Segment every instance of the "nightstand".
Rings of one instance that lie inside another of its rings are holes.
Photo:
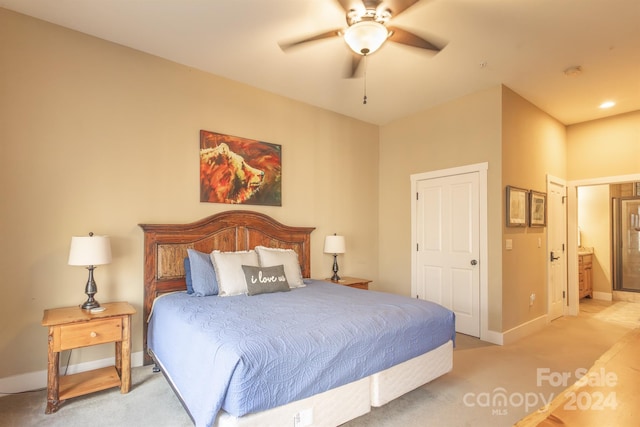
[[[330,279],[325,279],[328,281],[350,287],[361,289],[368,290],[368,285],[372,280],[350,277],[343,277],[338,281],[333,281]]]
[[[136,310],[127,302],[103,303],[104,311],[92,313],[79,307],[72,307],[44,310],[42,325],[48,327],[48,366],[47,381],[48,385],[46,414],[56,412],[60,403],[66,399],[113,387],[120,387],[121,393],[128,393],[131,385],[131,335],[130,331],[131,316]],[[115,342],[115,366],[112,366],[60,377],[59,372],[60,351]]]

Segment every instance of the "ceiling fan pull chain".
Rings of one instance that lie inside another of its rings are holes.
[[[363,104],[367,104],[366,86],[367,72],[367,55],[364,55],[364,91]]]

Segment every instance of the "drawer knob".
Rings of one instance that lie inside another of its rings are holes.
[[[97,334],[95,331],[92,331],[90,334],[91,337],[94,338],[98,335]]]

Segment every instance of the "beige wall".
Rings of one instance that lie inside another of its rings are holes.
[[[635,174],[640,173],[640,110],[630,113],[618,115],[603,119],[567,126],[567,152],[569,160],[567,168],[567,180],[579,180]]]
[[[546,184],[547,174],[561,178],[565,178],[567,157],[565,145],[566,136],[565,127],[559,122],[511,90],[505,87],[503,91],[502,152],[502,189],[503,207],[506,196],[504,188],[508,185],[542,192],[546,192]],[[521,228],[506,227],[505,209],[501,212],[503,232],[503,239],[511,239],[513,250],[506,250],[502,244],[502,273],[503,289],[502,296],[503,330],[506,331],[547,313],[547,284],[546,269],[547,265],[546,228],[525,227]],[[536,293],[536,299],[532,307],[528,306],[531,293]]]
[[[83,302],[87,270],[66,265],[71,236],[90,232],[112,236],[113,264],[97,268],[98,301],[128,300],[139,310],[133,321],[133,351],[141,351],[142,257],[142,233],[137,223],[189,222],[236,206],[199,203],[198,158],[199,130],[206,129],[283,145],[283,207],[241,206],[269,214],[285,224],[317,227],[312,236],[312,276],[325,277],[331,273],[331,256],[322,253],[323,236],[337,231],[346,235],[348,252],[340,259],[341,273],[377,279],[378,183],[374,175],[378,167],[378,127],[273,95],[108,42],[0,9],[0,182],[1,188],[0,233],[1,287],[0,312],[0,378],[46,369],[47,331],[40,324],[44,308],[74,305]],[[112,348],[103,346],[73,351],[71,364],[112,356]]]
[[[410,175],[425,172],[484,162],[488,162],[489,222],[488,226],[489,242],[489,329],[501,331],[501,262],[499,254],[501,234],[500,210],[501,164],[501,90],[499,86],[452,101],[412,116],[401,119],[382,127],[380,133],[379,202],[379,278],[378,289],[410,296],[411,286],[411,212]]]

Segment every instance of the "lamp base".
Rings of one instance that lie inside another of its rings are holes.
[[[93,272],[96,266],[90,266],[86,268],[89,270],[89,275],[87,283],[85,289],[85,293],[89,298],[82,304],[81,308],[88,310],[100,307],[100,304],[94,298],[94,296],[97,292],[97,286],[95,282],[93,276]]]
[[[333,276],[331,277],[331,281],[337,282],[340,280],[341,280],[338,274],[339,269],[338,268],[337,258],[337,254],[334,254],[334,261],[332,270],[333,272]]]
[[[81,306],[82,309],[89,310],[100,307],[100,305],[92,296],[88,298]]]

